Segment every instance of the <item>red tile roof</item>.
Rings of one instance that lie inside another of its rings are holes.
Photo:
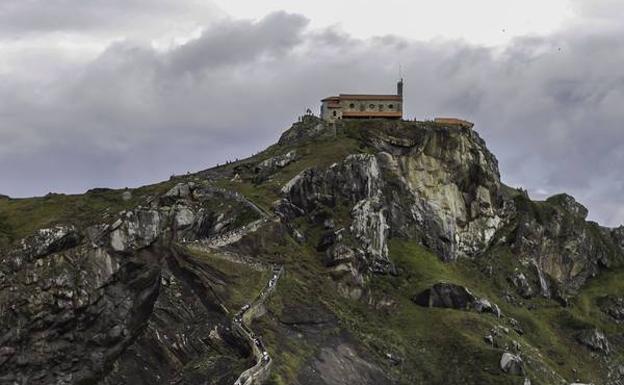
[[[440,117],[436,117],[434,120],[435,123],[445,124],[456,125],[464,126],[470,128],[474,127],[474,123],[461,119],[454,118]]]
[[[364,94],[341,94],[338,96],[332,96],[325,98],[320,101],[324,102],[329,101],[354,100],[385,100],[398,101],[402,101],[402,96],[398,95],[386,95]]]
[[[340,94],[340,99],[355,100],[388,100],[401,101],[403,96],[395,95],[385,95],[363,94]]]

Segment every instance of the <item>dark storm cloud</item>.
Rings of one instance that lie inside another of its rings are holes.
[[[590,207],[592,217],[613,226],[624,221],[624,173],[620,166],[624,161],[623,109],[624,101],[624,43],[614,31],[586,34],[572,30],[548,36],[516,39],[503,51],[472,46],[461,42],[422,43],[391,36],[360,40],[334,29],[309,31],[305,17],[278,12],[258,21],[228,20],[209,26],[200,37],[168,51],[157,51],[147,45],[127,41],[113,44],[94,60],[45,75],[45,82],[0,73],[0,192],[15,195],[43,194],[49,190],[78,191],[98,185],[133,186],[166,178],[171,174],[200,169],[226,160],[246,156],[275,141],[279,134],[308,107],[317,108],[319,98],[338,92],[392,92],[400,62],[406,82],[406,111],[409,118],[426,119],[441,115],[461,116],[477,122],[477,128],[499,160],[504,181],[527,188],[536,199],[562,191],[571,193]]]

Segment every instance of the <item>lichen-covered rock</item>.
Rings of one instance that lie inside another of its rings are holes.
[[[286,166],[296,160],[297,156],[297,152],[295,150],[291,150],[284,154],[272,157],[261,162],[256,166],[255,171],[257,173],[271,173],[278,169],[282,168]]]
[[[580,343],[595,351],[600,352],[604,354],[609,354],[611,350],[609,342],[605,334],[601,331],[597,329],[592,329],[580,332],[576,337],[579,343]]]
[[[37,230],[33,235],[21,241],[20,246],[20,252],[30,257],[34,258],[48,255],[53,253],[71,248],[77,246],[80,242],[82,237],[74,226],[70,226],[59,225],[54,227]]]
[[[161,220],[162,215],[159,210],[151,209],[139,209],[126,212],[117,227],[113,229],[110,235],[110,245],[116,251],[124,251],[137,249],[147,247],[155,241],[166,224],[165,221]]]
[[[362,200],[356,204],[352,211],[353,222],[350,229],[357,241],[361,242],[360,247],[365,253],[371,257],[369,267],[373,272],[380,273],[388,272],[391,268],[392,264],[388,257],[388,248],[387,241],[389,233],[389,226],[387,222],[385,208],[379,201],[378,197],[371,199],[366,199]]]
[[[397,216],[411,214],[409,221],[393,216],[393,224],[412,223],[425,244],[435,250],[446,260],[453,260],[459,257],[479,255],[489,243],[497,229],[501,226],[504,213],[500,193],[500,179],[496,160],[476,133],[471,131],[444,129],[420,130],[406,133],[399,130],[388,129],[384,131],[367,130],[367,138],[374,147],[381,151],[380,157],[383,161],[383,169],[393,179],[394,189],[404,202],[396,202],[391,212]],[[400,145],[396,145],[396,137],[410,140]],[[401,226],[394,226],[397,233],[401,231]],[[394,198],[397,194],[386,194]]]
[[[180,206],[176,208],[174,219],[176,228],[179,229],[183,229],[190,226],[194,223],[195,219],[195,214],[192,210],[184,206]]]
[[[500,367],[503,372],[513,375],[521,376],[525,374],[524,365],[523,360],[518,356],[511,353],[506,352],[502,354],[500,361]]]
[[[192,182],[189,183],[179,183],[172,188],[161,197],[166,200],[169,199],[182,199],[190,197],[192,191],[195,186]]]

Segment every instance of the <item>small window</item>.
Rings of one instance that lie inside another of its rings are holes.
[[[355,109],[355,104],[354,103],[350,103],[349,108],[351,109]]]
[[[388,107],[389,109],[393,109],[394,107],[394,105],[393,104],[389,104]]]
[[[337,113],[334,109],[333,114],[334,117],[337,116]]]
[[[374,109],[375,107],[375,105],[374,104],[370,104],[369,107],[370,109]]]

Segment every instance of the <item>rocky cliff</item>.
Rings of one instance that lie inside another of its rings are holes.
[[[532,384],[577,383],[624,384],[624,357],[622,353],[624,231],[586,221],[587,209],[564,193],[539,202],[501,182],[497,162],[476,131],[437,123],[375,120],[345,121],[330,125],[308,115],[284,133],[277,144],[251,158],[151,186],[125,191],[98,189],[79,196],[54,195],[30,199],[0,199],[0,384],[169,384],[322,384]]]

